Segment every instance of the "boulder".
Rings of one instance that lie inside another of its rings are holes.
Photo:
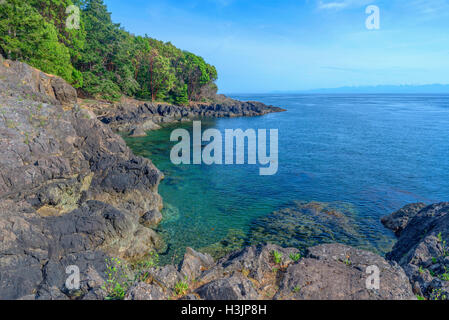
[[[253,286],[252,282],[244,276],[237,275],[232,277],[215,280],[204,285],[197,289],[196,292],[203,300],[258,300],[258,295],[256,291]]]
[[[406,206],[392,214],[381,218],[381,221],[387,228],[392,230],[396,235],[396,236],[400,236],[401,233],[411,219],[419,213],[427,204],[421,203],[413,203],[415,204],[410,204]]]
[[[127,292],[125,296],[125,300],[163,300],[167,298],[167,293],[166,295],[160,286],[139,282],[131,287]]]
[[[373,253],[338,244],[328,244],[310,248],[306,257],[288,267],[281,281],[279,290],[274,299],[321,300],[404,300],[415,299],[411,286],[404,272],[397,264],[391,263]],[[379,269],[379,289],[372,289],[367,286],[367,280],[372,271],[367,268],[374,266]]]
[[[154,228],[155,227],[162,221],[163,217],[159,210],[153,210],[146,212],[140,219],[141,224],[142,224],[146,227],[150,228]]]
[[[40,101],[53,104],[75,104],[77,101],[77,95],[76,90],[61,78],[53,75],[47,74],[28,65],[28,64],[17,61],[6,60],[2,58],[0,62],[0,91],[7,92],[24,97],[28,97],[36,101]]]
[[[180,270],[180,272],[190,280],[195,280],[203,271],[208,269],[212,267],[214,263],[214,259],[208,254],[204,254],[196,251],[189,247],[188,247],[185,254]]]

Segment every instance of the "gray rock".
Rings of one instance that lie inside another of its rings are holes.
[[[149,270],[149,273],[153,279],[153,281],[163,288],[166,291],[173,291],[177,283],[181,281],[185,281],[185,279],[179,271],[172,265],[166,265],[166,266],[153,269],[154,270]]]
[[[203,281],[211,281],[225,276],[243,272],[248,274],[246,276],[261,282],[265,278],[267,274],[270,274],[276,265],[273,261],[273,251],[279,252],[282,256],[281,261],[282,259],[281,265],[286,265],[292,262],[290,258],[290,254],[295,254],[299,252],[299,250],[292,248],[284,248],[271,244],[261,246],[255,246],[247,247],[243,249],[232,253],[221,259],[210,269],[202,273],[200,280]]]
[[[242,276],[237,275],[232,277],[228,278],[219,279],[208,283],[202,286],[195,291],[202,299],[207,300],[258,300],[258,295],[252,284],[250,280]]]
[[[274,299],[322,300],[404,300],[415,299],[411,286],[403,270],[397,265],[388,262],[379,256],[373,253],[338,244],[329,244],[310,248],[307,257],[288,267],[280,283],[280,288]],[[368,266],[376,266],[380,272],[380,290],[368,289],[366,282],[368,277],[367,270]]]
[[[413,203],[415,204],[410,204],[406,206],[392,214],[381,218],[381,222],[388,228],[395,232],[396,236],[400,236],[400,234],[407,225],[410,219],[411,219],[423,209],[427,205],[423,203]]]
[[[150,228],[156,227],[162,220],[163,218],[162,214],[157,210],[151,210],[143,215],[140,219],[141,224],[142,224],[147,227]]]
[[[112,105],[107,109],[106,114],[103,107],[99,113],[101,121],[107,124],[112,128],[117,131],[128,133],[135,137],[146,136],[146,131],[159,129],[161,127],[156,123],[165,123],[189,121],[195,118],[208,117],[215,117],[260,116],[269,113],[286,111],[280,108],[272,106],[268,106],[261,103],[252,101],[248,102],[243,102],[227,98],[222,98],[221,101],[207,105],[202,103],[188,107],[163,104],[146,103],[139,105],[122,104],[118,106]]]
[[[196,251],[189,247],[187,247],[181,267],[180,272],[189,279],[192,280],[196,279],[202,272],[212,267],[214,263],[214,259],[208,254],[204,254]]]
[[[149,284],[140,282],[131,287],[127,292],[125,296],[125,300],[162,300],[167,299],[167,294],[165,294],[162,288],[156,285]]]
[[[411,210],[409,205],[388,217],[383,221],[393,221],[399,216],[404,216],[404,212],[412,212],[401,232],[398,233],[399,238],[392,251],[387,256],[387,258],[397,262],[402,266],[413,284],[418,283],[420,290],[415,289],[415,291],[421,291],[424,296],[431,299],[439,298],[440,299],[449,297],[449,291],[447,291],[449,282],[442,279],[449,269],[449,244],[449,203],[445,202],[422,207],[420,211],[419,209],[422,205],[412,206]],[[385,224],[388,226],[396,230],[396,224]]]
[[[16,94],[23,97],[28,97],[38,101],[54,104],[73,104],[77,102],[77,95],[76,90],[72,87],[64,80],[56,76],[49,75],[24,63],[16,61],[6,60],[2,58],[0,65],[0,91],[5,93]]]
[[[163,246],[161,238],[152,230],[141,225],[138,218],[146,212],[161,209],[162,201],[156,190],[163,175],[149,160],[134,156],[123,140],[88,112],[76,106],[76,91],[60,78],[45,74],[23,63],[4,60],[0,63],[0,161],[0,259],[0,298],[7,299],[29,298],[33,296],[37,299],[100,298],[102,293],[98,290],[105,273],[105,259],[109,256],[133,260]],[[77,292],[65,289],[66,266],[77,265],[81,273],[81,288]],[[61,104],[68,104],[63,109]]]

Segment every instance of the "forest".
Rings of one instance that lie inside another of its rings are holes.
[[[118,24],[113,22],[106,6],[102,0],[1,0],[0,5],[0,54],[9,59],[22,61],[47,73],[62,77],[77,89],[81,97],[118,101],[124,95],[138,99],[173,103],[179,105],[185,105],[192,101],[211,101],[217,93],[217,69],[209,64],[201,57],[189,52],[179,49],[170,43],[159,41],[148,36],[136,36],[128,32]]]

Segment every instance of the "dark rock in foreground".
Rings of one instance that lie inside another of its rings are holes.
[[[190,248],[180,269],[186,269],[184,264],[189,264],[190,271],[192,265],[197,265],[194,274],[198,274],[194,281],[183,280],[173,281],[174,278],[183,279],[181,272],[173,270],[161,278],[161,272],[155,269],[145,271],[155,275],[149,284],[139,283],[132,286],[127,295],[128,299],[144,299],[153,297],[157,299],[178,298],[184,297],[209,300],[259,300],[263,299],[298,300],[403,300],[416,299],[409,281],[401,267],[395,263],[392,263],[373,253],[338,244],[330,244],[311,248],[304,258],[299,257],[297,249],[280,247],[275,245],[255,246],[249,247],[231,254],[208,267],[199,263],[205,257]],[[366,269],[371,266],[376,266],[380,273],[380,286],[378,290],[367,288],[367,280],[370,275]],[[181,295],[176,290],[176,284],[180,281],[186,281],[188,287]],[[198,264],[191,263],[196,255]],[[162,297],[159,292],[166,292]]]
[[[123,140],[97,119],[87,110],[80,109],[76,104],[76,91],[62,79],[45,74],[22,63],[0,59],[0,196],[0,299],[65,299],[79,297],[94,299],[102,298],[98,288],[104,278],[106,257],[115,256],[130,260],[137,259],[149,252],[162,246],[162,241],[155,231],[139,224],[139,217],[150,210],[161,210],[162,202],[157,190],[162,175],[149,160],[134,156]],[[73,293],[64,286],[67,278],[66,267],[76,265],[81,273],[81,290]]]
[[[387,217],[382,219],[385,225],[395,231],[399,237],[398,241],[391,252],[386,257],[397,262],[403,267],[413,285],[415,293],[430,299],[447,299],[449,296],[449,203],[445,202],[426,206],[423,204],[415,204],[409,205]]]

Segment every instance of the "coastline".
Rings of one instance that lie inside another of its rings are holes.
[[[229,99],[216,104],[185,107],[147,103],[99,106],[99,102],[82,101],[79,107],[75,90],[61,79],[41,72],[22,63],[0,59],[2,120],[1,125],[3,154],[0,193],[0,230],[3,240],[0,254],[2,279],[0,297],[6,299],[106,299],[104,287],[107,271],[106,259],[116,257],[132,263],[152,260],[146,255],[164,246],[154,229],[161,219],[162,200],[158,193],[158,186],[163,174],[147,159],[135,156],[115,131],[138,136],[165,123],[188,121],[197,117],[220,117],[257,116],[285,110],[255,102],[238,102]],[[310,248],[304,256],[298,256],[298,250],[271,245],[247,247],[216,261],[209,255],[189,249],[180,266],[169,265],[161,268],[148,264],[134,272],[152,274],[151,280],[139,278],[122,296],[128,299],[167,299],[171,298],[212,299],[414,299],[416,294],[430,299],[437,289],[440,297],[447,294],[448,286],[443,277],[447,265],[446,244],[449,205],[445,203],[431,206],[420,205],[403,209],[384,219],[386,225],[395,230],[400,240],[386,259],[371,253],[341,245],[326,245]],[[384,266],[386,286],[374,293],[365,288],[364,268],[372,264]],[[71,291],[65,287],[65,267],[73,264],[81,266],[82,289]],[[423,238],[410,244],[407,239],[425,233]],[[337,270],[343,279],[338,282],[329,270]],[[187,289],[179,292],[177,285],[187,282]],[[415,227],[417,222],[430,227],[425,229]],[[311,281],[317,282],[316,286],[306,286]],[[423,264],[428,265],[422,273]]]
[[[140,101],[133,99],[125,98],[119,103],[111,103],[79,99],[78,102],[80,106],[94,112],[99,120],[110,127],[116,132],[127,134],[133,137],[140,137],[146,135],[146,131],[157,130],[164,124],[192,121],[196,119],[207,118],[220,118],[247,117],[262,116],[269,113],[288,111],[284,109],[254,101],[240,101],[229,98],[222,95],[217,95],[216,101],[205,103],[192,103],[188,106],[178,106],[165,103],[149,102]]]

